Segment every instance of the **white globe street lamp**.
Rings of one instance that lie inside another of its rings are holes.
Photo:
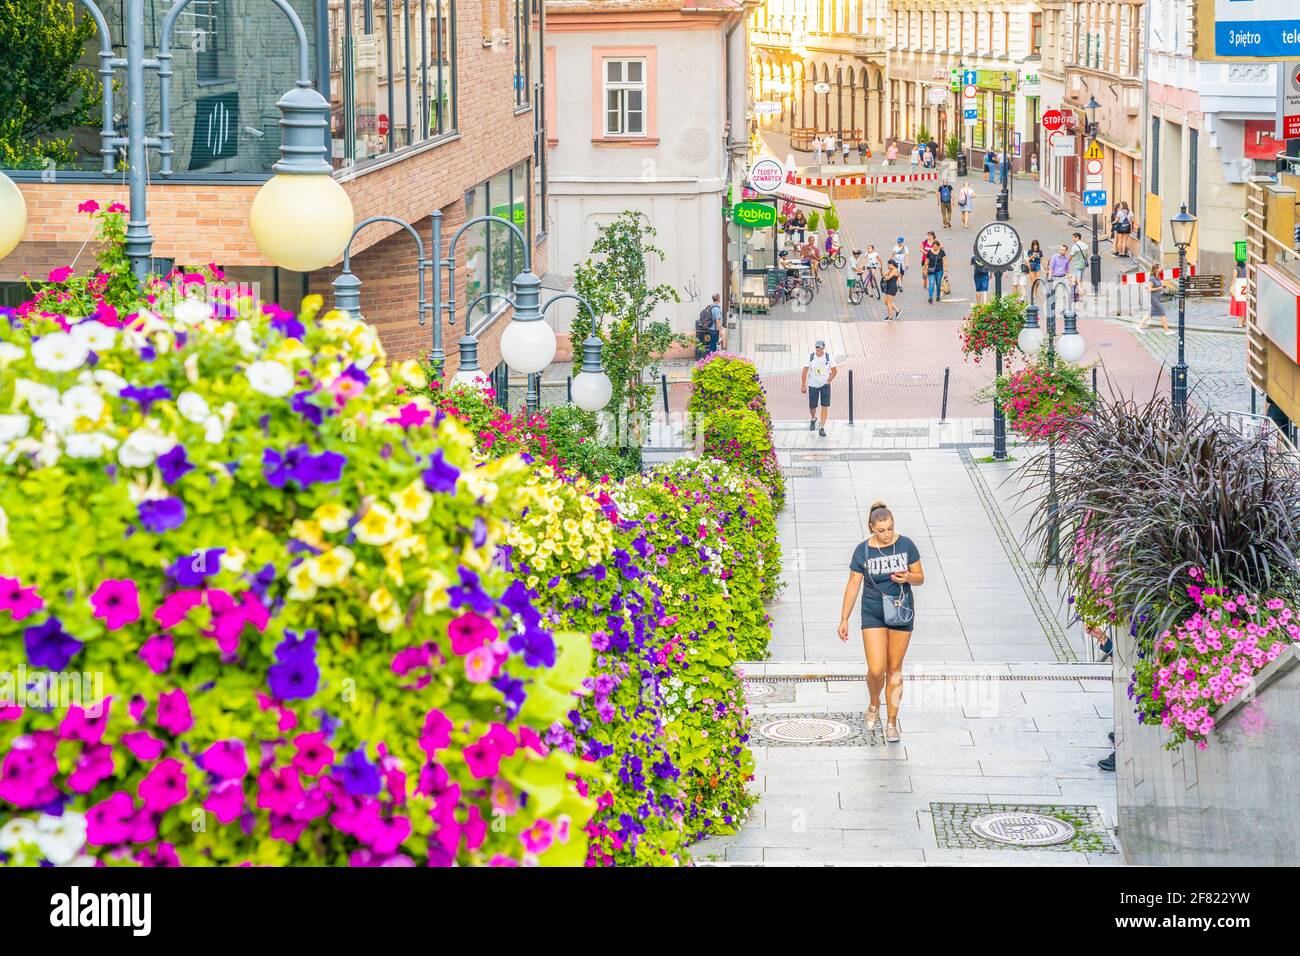
[[[571,391],[573,403],[585,411],[594,412],[601,410],[608,404],[612,395],[612,383],[602,367],[601,358],[602,341],[592,333],[583,343],[583,358],[580,373],[572,380]]]
[[[27,210],[24,197],[12,180],[0,172],[0,258],[4,257],[15,248],[22,236],[27,222]]]
[[[523,272],[514,279],[513,290],[514,316],[502,335],[500,342],[501,355],[510,368],[526,374],[539,373],[554,360],[557,344],[555,333],[545,320],[539,305],[541,280],[532,272]]]
[[[486,388],[489,383],[487,378],[480,366],[477,353],[477,339],[471,336],[466,335],[459,340],[459,349],[460,359],[457,371],[450,382],[454,386],[463,386],[481,391]]]

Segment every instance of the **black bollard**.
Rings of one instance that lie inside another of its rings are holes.
[[[568,404],[572,404],[572,376],[566,376],[566,401]]]
[[[1094,366],[1092,370],[1092,389],[1094,393],[1094,397],[1096,397],[1098,393],[1098,369]]]
[[[662,373],[661,376],[661,380],[663,399],[664,410],[666,415],[669,413],[669,394],[666,373]]]
[[[946,413],[949,395],[950,367],[945,367],[944,375],[940,424],[946,423]]]
[[[848,423],[851,427],[854,423],[854,394],[853,371],[850,367],[848,374],[849,385],[848,392],[849,419]]]

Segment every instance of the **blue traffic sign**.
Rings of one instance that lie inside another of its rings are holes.
[[[1107,204],[1107,190],[1085,190],[1082,194],[1082,202],[1085,207],[1105,207]]]
[[[976,120],[978,116],[978,112],[977,108],[966,108],[964,111],[964,119],[972,120]]]
[[[973,70],[967,70],[963,72],[963,77],[962,82],[964,86],[970,86],[977,85],[977,71]]]

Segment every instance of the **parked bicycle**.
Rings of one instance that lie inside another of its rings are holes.
[[[833,255],[828,254],[821,257],[818,263],[820,271],[825,271],[833,266],[837,269],[843,269],[846,265],[846,260],[844,256],[838,252]]]
[[[803,306],[810,304],[815,293],[814,284],[798,272],[791,270],[772,290],[771,297],[773,306],[789,300]]]

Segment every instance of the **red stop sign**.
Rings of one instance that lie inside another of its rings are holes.
[[[385,136],[389,133],[390,127],[390,123],[388,115],[384,114],[379,114],[377,118],[377,131],[380,136]]]
[[[1064,124],[1064,114],[1059,110],[1054,109],[1046,111],[1042,114],[1041,121],[1043,128],[1050,132],[1054,132],[1062,128]]]

